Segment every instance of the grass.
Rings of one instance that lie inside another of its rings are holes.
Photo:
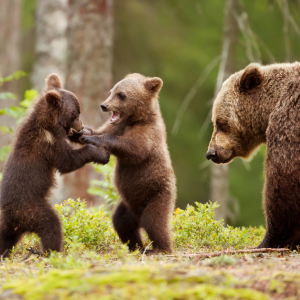
[[[48,258],[32,256],[24,262],[22,258],[26,253],[26,247],[31,246],[39,247],[39,239],[33,235],[25,237],[15,250],[11,260],[5,260],[0,263],[0,299],[117,299],[150,299],[203,299],[207,300],[232,299],[299,299],[300,291],[299,287],[300,255],[294,251],[284,256],[278,254],[242,255],[224,256],[201,260],[197,264],[193,263],[194,257],[182,253],[209,252],[225,249],[240,249],[257,245],[264,236],[264,228],[235,228],[228,226],[224,227],[223,222],[214,220],[214,211],[217,205],[212,203],[189,206],[184,210],[177,209],[172,219],[174,251],[173,255],[160,255],[146,256],[138,252],[129,253],[126,246],[121,244],[112,226],[110,212],[105,211],[103,207],[87,209],[84,202],[69,199],[56,207],[62,219],[65,238],[64,253],[54,253]]]

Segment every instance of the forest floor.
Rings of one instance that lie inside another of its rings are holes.
[[[257,253],[242,253],[204,258],[197,258],[197,254],[211,253],[218,251],[242,251],[253,248],[260,243],[266,231],[263,227],[240,227],[224,226],[223,220],[214,220],[215,203],[188,205],[185,210],[177,208],[172,218],[172,234],[174,251],[172,255],[145,255],[137,251],[129,254],[127,245],[121,243],[112,225],[111,214],[102,207],[87,209],[85,202],[69,199],[62,204],[55,206],[62,222],[64,235],[64,248],[62,253],[53,253],[47,258],[38,256],[34,254],[24,260],[27,255],[29,247],[41,250],[40,239],[34,235],[25,236],[13,251],[10,259],[0,260],[0,300],[68,300],[72,299],[131,300],[237,300],[300,299],[300,252],[292,251]],[[146,234],[142,232],[145,244],[151,249],[151,244]]]
[[[0,263],[0,299],[31,299],[122,299],[139,300],[146,299],[151,300],[164,299],[203,299],[208,300],[217,299],[251,299],[255,300],[272,299],[300,299],[300,254],[296,252],[251,254],[240,254],[202,259],[195,263],[195,256],[180,252],[176,252],[172,255],[156,255],[148,256],[138,253],[130,254],[123,248],[117,252],[102,254],[80,252],[78,248],[68,255],[54,257],[51,262],[42,258],[33,255],[25,261],[22,261],[21,253],[15,253],[13,260],[5,260]]]

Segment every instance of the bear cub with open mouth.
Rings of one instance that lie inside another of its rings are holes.
[[[105,164],[109,161],[109,153],[92,145],[87,145],[79,149],[74,150],[66,139],[73,133],[72,128],[80,132],[84,126],[80,119],[80,103],[74,94],[61,88],[61,82],[57,75],[53,74],[46,79],[46,92],[35,104],[32,111],[20,126],[15,141],[4,170],[1,190],[0,207],[1,211],[0,220],[0,256],[7,257],[25,232],[34,232],[41,238],[44,254],[53,251],[61,251],[63,239],[62,227],[59,218],[47,200],[50,190],[55,184],[55,172],[58,171],[62,174],[68,173],[78,169],[90,162]]]
[[[166,128],[160,110],[158,99],[158,95],[163,83],[159,77],[149,78],[139,74],[130,74],[113,87],[108,98],[100,105],[103,111],[112,112],[111,118],[101,127],[97,130],[90,129],[91,136],[85,134],[80,138],[82,142],[102,147],[117,158],[115,169],[115,183],[120,196],[120,200],[113,214],[113,225],[123,243],[127,243],[131,251],[144,248],[139,229],[144,228],[153,244],[153,251],[172,253],[172,245],[170,231],[170,219],[174,209],[176,194],[176,181],[166,141]]]

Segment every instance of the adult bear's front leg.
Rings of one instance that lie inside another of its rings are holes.
[[[280,248],[285,247],[290,245],[292,241],[290,236],[289,231],[286,227],[286,229],[280,228],[280,229],[270,219],[267,222],[267,227],[265,235],[263,240],[257,248]]]

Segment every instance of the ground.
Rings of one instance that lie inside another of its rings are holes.
[[[253,248],[263,236],[264,228],[235,228],[222,226],[222,222],[213,220],[214,204],[197,204],[195,208],[191,206],[184,210],[177,210],[173,218],[174,253],[170,255],[157,255],[147,256],[138,252],[128,253],[126,245],[120,243],[111,226],[109,215],[102,209],[88,210],[79,202],[70,200],[65,204],[57,207],[63,219],[65,238],[65,248],[64,253],[51,254],[50,258],[43,258],[33,255],[23,261],[28,246],[39,246],[37,237],[30,236],[23,239],[16,249],[12,259],[0,261],[0,299],[31,299],[107,299],[141,300],[202,299],[208,300],[235,299],[300,299],[300,253],[290,251],[283,253],[239,254],[200,259],[197,263],[195,253],[204,253],[229,249]]]

